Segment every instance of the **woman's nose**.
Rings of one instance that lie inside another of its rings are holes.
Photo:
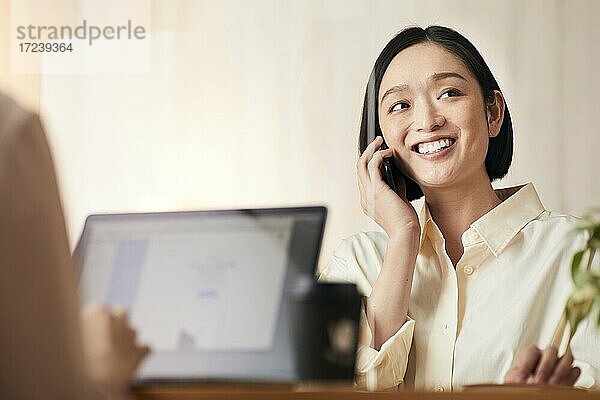
[[[429,104],[423,104],[419,105],[415,105],[415,125],[417,132],[430,132],[435,130],[439,128],[444,125],[445,121],[444,117],[433,105]]]

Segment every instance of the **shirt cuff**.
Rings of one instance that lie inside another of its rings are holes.
[[[356,383],[359,387],[371,390],[383,390],[395,388],[404,381],[404,377],[407,367],[409,354],[413,336],[415,321],[408,317],[407,320],[394,335],[384,342],[379,351],[369,346],[361,346],[358,351],[357,356],[357,371]]]
[[[589,364],[575,360],[573,364],[581,369],[581,374],[573,386],[580,388],[587,389],[599,390],[600,387],[597,375],[598,375],[598,371],[593,368]]]

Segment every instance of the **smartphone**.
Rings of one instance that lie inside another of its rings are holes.
[[[374,74],[371,74],[368,84],[367,97],[368,110],[367,137],[367,144],[371,143],[377,135],[375,127],[375,115],[374,111],[377,106],[376,101],[377,96],[375,96],[375,87]],[[392,159],[388,157],[383,159],[384,179],[390,188],[397,193],[393,170]],[[382,150],[389,149],[384,138],[381,147]]]
[[[383,162],[384,174],[384,178],[387,184],[397,193],[392,164],[392,160],[389,156],[388,158],[384,158]],[[384,140],[382,145],[381,148],[383,150],[388,149],[388,147]]]

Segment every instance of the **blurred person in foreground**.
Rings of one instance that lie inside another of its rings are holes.
[[[88,306],[79,312],[75,272],[70,253],[53,163],[42,125],[36,115],[26,111],[0,92],[0,326],[0,399],[122,399],[131,397],[127,386],[141,360],[149,353],[149,347],[137,345],[135,332],[128,324],[126,313],[120,311],[114,312],[103,306]]]

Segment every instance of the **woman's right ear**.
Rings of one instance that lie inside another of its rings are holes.
[[[501,92],[495,89],[493,101],[486,105],[486,113],[488,129],[488,137],[496,137],[500,132],[504,116],[505,105],[505,101],[503,96]]]

